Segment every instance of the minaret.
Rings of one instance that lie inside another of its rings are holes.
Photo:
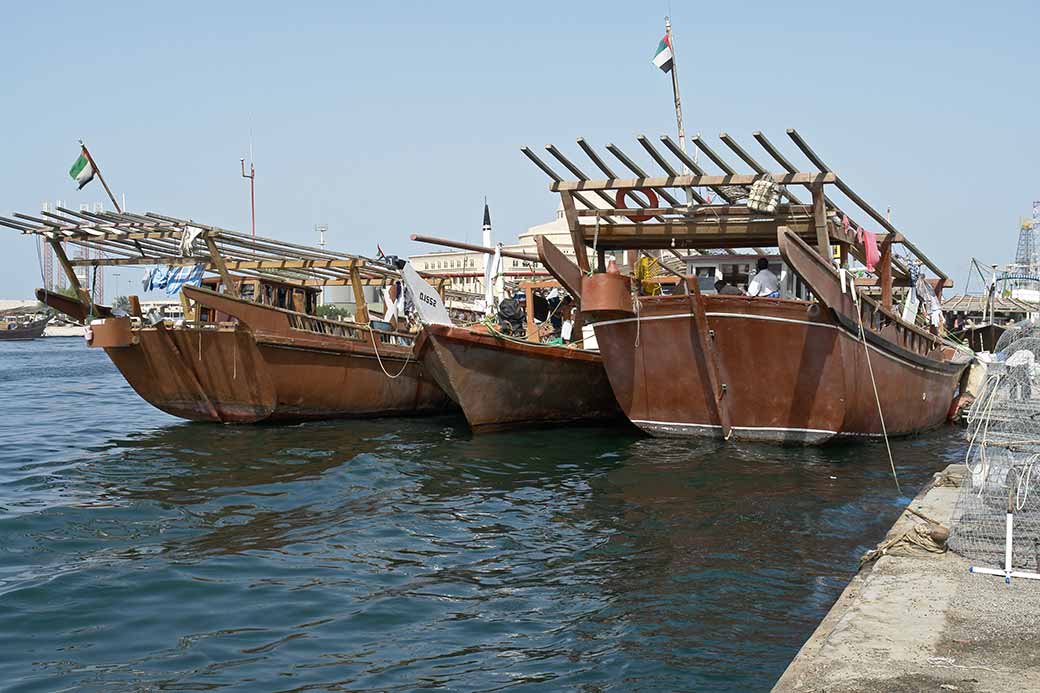
[[[492,230],[489,209],[486,198],[485,196],[484,202],[483,225],[482,224],[483,238],[483,243],[484,247],[492,248],[492,239],[491,234]]]

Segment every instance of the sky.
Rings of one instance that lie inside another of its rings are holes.
[[[315,224],[328,224],[330,248],[373,256],[377,242],[388,253],[406,255],[431,248],[407,240],[414,233],[477,241],[486,195],[497,239],[504,241],[553,217],[558,200],[519,148],[554,143],[575,155],[578,136],[600,148],[612,142],[645,165],[637,135],[675,134],[670,78],[650,64],[669,12],[673,23],[687,134],[699,133],[719,149],[718,133],[727,131],[762,161],[751,132],[761,130],[800,166],[810,169],[784,134],[794,126],[828,165],[877,209],[891,208],[892,222],[963,286],[971,257],[1002,264],[1014,257],[1019,221],[1039,198],[1036,76],[1040,5],[1029,2],[729,2],[724,5],[690,2],[394,2],[35,2],[0,4],[0,156],[0,214],[37,211],[42,201],[60,199],[70,206],[106,200],[97,180],[79,192],[67,174],[84,139],[109,183],[132,212],[154,211],[249,232],[249,189],[238,168],[252,141],[256,168],[257,234],[316,245]],[[29,298],[41,279],[34,240],[0,227],[0,298]]]

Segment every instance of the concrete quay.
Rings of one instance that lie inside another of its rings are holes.
[[[776,684],[775,691],[1040,691],[1040,581],[1014,578],[1008,586],[1001,577],[969,573],[970,561],[949,551],[938,555],[922,551],[909,555],[885,555],[861,568]],[[949,528],[960,488],[932,483],[913,500],[909,507]],[[905,510],[885,539],[896,539],[924,520]],[[963,465],[952,465],[936,477],[950,479],[966,474]]]

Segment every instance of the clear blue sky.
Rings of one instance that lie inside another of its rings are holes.
[[[61,198],[71,205],[105,199],[96,181],[79,193],[67,174],[83,137],[112,185],[134,211],[157,211],[248,231],[248,187],[237,171],[252,129],[256,159],[258,234],[314,243],[313,224],[328,223],[332,247],[370,254],[378,241],[387,252],[415,252],[409,233],[478,238],[482,197],[488,196],[498,239],[506,239],[552,216],[557,201],[518,149],[554,142],[573,153],[577,136],[640,154],[633,137],[674,131],[669,78],[650,64],[670,3],[597,2],[447,3],[22,2],[5,4],[0,52],[0,213],[38,210],[41,200]],[[796,126],[830,165],[878,208],[892,207],[893,220],[961,284],[971,255],[997,263],[1013,259],[1019,219],[1038,198],[1037,89],[1040,13],[1035,3],[867,2],[732,2],[719,6],[674,0],[671,6],[688,131],[714,138],[723,130],[746,141],[759,128],[793,154],[783,130]],[[28,297],[40,281],[33,241],[0,228],[0,298]]]

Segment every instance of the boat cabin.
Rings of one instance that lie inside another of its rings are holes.
[[[724,254],[720,255],[685,255],[687,275],[696,277],[701,291],[708,294],[716,293],[715,281],[722,280],[733,286],[745,291],[755,273],[756,263],[760,257],[765,257],[769,262],[769,269],[780,279],[781,297],[809,300],[811,295],[808,289],[797,275],[790,270],[779,254]]]
[[[233,280],[236,284],[238,293],[241,298],[265,305],[307,314],[316,315],[321,288],[302,286],[296,283],[278,281],[269,278],[245,277],[234,276]],[[232,321],[232,317],[201,307],[199,317],[200,322],[214,323]],[[202,287],[223,294],[226,290],[225,283],[221,277],[215,276],[202,279]]]

